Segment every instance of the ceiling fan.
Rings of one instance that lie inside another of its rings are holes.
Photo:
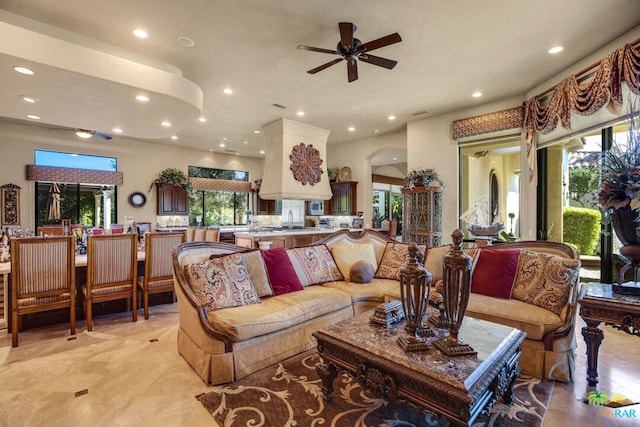
[[[341,57],[306,72],[310,74],[314,74],[340,62],[345,59],[347,63],[348,81],[351,82],[358,79],[357,60],[363,61],[368,63],[390,69],[394,68],[398,61],[396,61],[372,55],[367,52],[399,42],[402,40],[398,33],[394,33],[378,39],[364,43],[357,39],[353,35],[357,28],[353,23],[347,22],[340,22],[339,27],[341,39],[337,45],[336,50],[326,49],[302,45],[300,45],[296,48],[317,52],[340,55]]]

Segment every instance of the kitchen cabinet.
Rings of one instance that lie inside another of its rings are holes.
[[[282,211],[282,200],[266,200],[261,198],[257,194],[257,204],[256,215],[281,215]]]
[[[188,215],[188,196],[186,191],[181,187],[168,184],[165,184],[157,186],[157,211],[158,215]]]
[[[271,241],[271,248],[280,247],[289,248],[305,246],[309,245],[333,233],[335,231],[323,230],[318,229],[310,231],[308,230],[280,232],[241,232],[235,234],[235,244],[239,246],[250,248],[258,248],[260,242],[267,241]]]
[[[331,182],[332,197],[329,201],[329,215],[357,215],[357,182],[353,181],[347,181],[345,182]]]

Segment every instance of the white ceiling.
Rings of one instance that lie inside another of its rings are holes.
[[[42,118],[39,122],[49,127],[88,128],[113,135],[112,128],[121,125],[124,135],[188,147],[260,157],[264,136],[253,132],[268,123],[282,117],[331,130],[328,145],[348,142],[401,129],[410,121],[525,93],[634,27],[640,24],[640,0],[546,0],[526,1],[504,0],[398,0],[326,0],[322,1],[278,0],[108,0],[0,0],[2,10],[75,33],[79,44],[101,42],[102,48],[128,62],[149,64],[170,74],[173,66],[181,71],[186,87],[191,81],[201,89],[201,101],[195,92],[184,98],[164,94],[159,102],[150,101],[143,112],[131,99],[140,88],[99,77],[100,69],[85,72],[84,66],[95,65],[80,47],[68,68],[44,67],[26,83],[11,68],[21,62],[15,43],[25,42],[16,34],[0,39],[0,115],[13,120],[27,120],[24,115],[30,110]],[[299,43],[333,50],[340,37],[337,25],[341,20],[357,24],[356,37],[366,42],[398,31],[403,41],[375,51],[375,55],[399,61],[393,71],[365,63],[358,64],[359,80],[348,84],[344,61],[312,76],[306,71],[336,58],[331,55],[295,49]],[[152,73],[133,70],[127,76],[143,85]],[[173,127],[160,132],[157,117],[172,115]],[[136,27],[148,31],[149,38],[141,41],[131,34]],[[38,103],[26,105],[19,97],[26,94],[40,98]],[[196,43],[192,48],[178,44],[177,37],[188,37]],[[557,44],[566,47],[562,53],[551,56],[546,51]],[[475,90],[485,93],[480,99],[470,97]],[[226,86],[235,90],[231,96],[221,92]],[[296,115],[298,109],[306,112],[302,118]],[[386,120],[391,113],[397,117],[395,121]],[[201,113],[207,123],[196,120]],[[170,134],[178,135],[178,140],[170,140]]]

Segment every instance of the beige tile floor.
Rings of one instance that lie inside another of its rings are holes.
[[[79,322],[76,338],[70,340],[65,324],[26,331],[20,334],[20,346],[12,349],[10,335],[0,330],[0,426],[215,426],[212,419],[194,397],[209,389],[176,352],[177,304],[151,307],[150,319],[132,323],[127,313],[96,318],[94,331],[88,333],[84,322]],[[557,383],[543,426],[615,426],[640,425],[640,413],[635,419],[599,417],[597,408],[575,400],[588,392],[585,379],[586,361],[582,336],[578,335],[576,382],[568,384]],[[606,327],[600,362],[600,390],[622,393],[640,402],[640,337],[633,337]],[[635,409],[640,412],[640,404]]]

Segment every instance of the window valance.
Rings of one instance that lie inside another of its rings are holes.
[[[524,111],[523,107],[519,106],[511,108],[481,115],[452,121],[452,133],[453,139],[457,139],[507,130],[519,128],[523,127]]]
[[[636,47],[640,41],[637,40],[620,48],[590,67],[565,79],[557,85],[543,93],[527,100],[524,106],[525,110],[524,123],[528,165],[528,177],[530,182],[536,182],[536,157],[537,133],[547,134],[555,129],[559,121],[564,129],[571,130],[571,112],[584,116],[591,115],[604,107],[615,114],[619,114],[620,108],[623,104],[623,91],[622,82],[625,82],[629,90],[636,95],[640,95],[640,49]]]
[[[27,180],[34,181],[52,182],[61,183],[77,183],[107,185],[123,185],[123,173],[119,171],[107,171],[87,169],[49,166],[31,165],[26,165],[26,172]]]
[[[246,181],[222,180],[218,179],[190,177],[189,180],[195,190],[223,191],[238,192],[251,192],[251,182]]]

